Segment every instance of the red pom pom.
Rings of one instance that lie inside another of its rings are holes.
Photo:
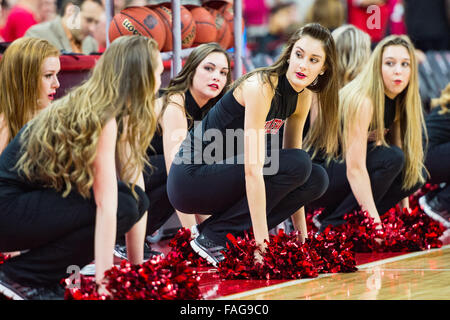
[[[107,283],[106,288],[112,295],[108,297],[98,295],[96,285],[92,277],[81,277],[81,285],[79,289],[66,289],[66,299],[81,300],[104,300],[108,299],[121,300],[160,300],[201,299],[200,291],[198,286],[199,282],[199,278],[195,270],[189,267],[186,261],[181,262],[178,257],[170,253],[165,259],[158,256],[140,265],[132,265],[124,259],[119,267],[115,266],[109,270],[105,272],[105,278]]]
[[[177,259],[180,261],[189,261],[192,267],[198,267],[209,266],[207,261],[194,252],[190,245],[191,238],[191,234],[190,230],[185,228],[181,228],[170,242],[168,247],[171,247],[171,254],[173,255],[173,259]]]
[[[3,254],[0,252],[0,265],[4,263],[9,257],[9,254],[8,256]]]

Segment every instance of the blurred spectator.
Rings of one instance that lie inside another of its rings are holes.
[[[310,9],[306,17],[306,23],[316,22],[327,28],[332,31],[340,26],[345,23],[345,8],[340,0],[316,0]]]
[[[48,21],[54,19],[57,13],[56,10],[56,0],[40,0],[39,13],[40,23]]]
[[[268,0],[243,0],[243,17],[245,22],[247,33],[247,37],[249,42],[254,41],[257,37],[261,37],[267,35],[268,31],[269,6],[266,2]]]
[[[102,13],[104,12],[101,0],[66,0],[63,4],[61,10],[62,17],[58,16],[54,19],[34,26],[27,31],[26,36],[42,38],[47,40],[61,50],[68,52],[89,54],[98,51],[98,43],[92,36],[100,21]]]
[[[347,0],[348,16],[348,23],[352,24],[370,35],[372,43],[375,44],[385,37],[389,18],[389,8],[387,4],[388,0]],[[369,7],[374,5],[377,7]]]
[[[12,8],[7,18],[4,28],[0,31],[2,31],[1,37],[7,42],[11,42],[23,36],[28,29],[32,26],[38,23],[39,19],[39,8],[40,0],[18,0],[16,4]]]
[[[276,58],[279,54],[283,45],[289,37],[292,26],[298,27],[298,21],[296,13],[296,6],[294,2],[286,2],[276,5],[271,8],[268,24],[268,33],[262,37],[258,37],[252,54],[254,55],[260,53],[268,54],[272,59]]]
[[[403,0],[405,9],[405,20],[408,34],[413,42],[415,47],[423,51],[434,50],[450,50],[450,20],[450,0],[435,0],[431,1],[415,0]]]
[[[107,44],[106,25],[106,14],[107,13],[103,12],[100,17],[98,25],[93,34],[94,39],[97,41],[98,45],[98,52],[104,52],[106,49]]]
[[[309,11],[310,13],[310,9],[313,5],[315,1],[316,0],[295,0],[293,1],[296,5],[296,9],[298,22],[301,26],[302,25],[306,23],[306,18]]]
[[[395,35],[407,34],[406,29],[404,13],[404,7],[403,0],[388,0],[388,7],[390,15],[389,14],[388,34],[397,34]]]

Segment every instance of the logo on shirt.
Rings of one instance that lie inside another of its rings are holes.
[[[266,120],[265,129],[265,133],[268,134],[277,134],[282,125],[284,124],[285,120],[274,118],[276,119],[274,119],[267,121]]]

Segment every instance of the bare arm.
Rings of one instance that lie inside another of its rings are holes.
[[[97,148],[97,154],[93,164],[94,168],[94,178],[93,189],[96,206],[95,244],[96,280],[97,284],[101,283],[104,277],[104,272],[113,266],[113,250],[115,241],[117,218],[116,214],[118,203],[115,157],[115,153],[117,130],[117,124],[114,117],[105,124],[100,136]]]
[[[302,142],[303,130],[306,119],[311,106],[312,96],[312,92],[306,89],[303,93],[300,94],[298,98],[296,110],[286,121],[283,142],[283,148],[286,149],[293,148],[302,149]],[[300,233],[300,239],[303,243],[307,236],[307,229],[304,206],[294,213],[291,217],[294,226]]]
[[[181,106],[185,104],[182,95],[175,95],[171,97],[172,101],[167,106],[161,121],[161,126],[163,130],[163,143],[164,155],[167,173],[169,173],[173,160],[188,132],[187,121],[185,111]],[[196,224],[195,214],[186,214],[176,210],[177,215],[181,223],[182,227],[189,228]]]
[[[126,241],[128,260],[133,264],[139,264],[143,263],[144,257],[144,247],[147,222],[147,211],[141,218],[125,235]],[[120,173],[127,162],[130,156],[131,148],[126,140],[126,135],[123,133],[118,142],[121,146],[117,155],[118,159],[117,168]],[[132,183],[137,178],[136,185],[145,191],[145,186],[142,171],[138,172],[135,168],[128,168],[128,171],[124,172],[122,177],[119,178],[124,181],[124,177],[129,177],[127,182]],[[124,132],[127,132],[126,128],[127,124],[127,119],[124,120]]]
[[[381,222],[373,197],[370,180],[366,165],[368,130],[372,117],[373,109],[371,101],[366,99],[357,114],[353,123],[348,123],[345,125],[350,126],[348,132],[349,137],[347,137],[348,144],[348,148],[345,155],[345,159],[347,167],[347,177],[353,193],[358,203],[363,208],[361,209],[368,212],[375,222]]]
[[[245,109],[244,132],[244,166],[246,187],[246,191],[255,239],[257,244],[263,249],[265,248],[264,240],[269,240],[266,210],[265,185],[263,175],[263,168],[265,157],[265,122],[273,95],[273,91],[268,84],[261,84],[260,80],[255,76],[244,83],[242,89],[242,97],[244,101]]]

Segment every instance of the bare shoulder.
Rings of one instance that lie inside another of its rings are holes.
[[[276,88],[278,80],[277,76],[272,76],[271,81],[273,85],[273,89],[269,82],[264,80],[260,74],[255,73],[244,81],[240,86],[236,88],[233,94],[235,98],[240,104],[245,106],[248,102],[261,99],[265,99],[269,101],[273,98],[274,92],[274,88]]]

